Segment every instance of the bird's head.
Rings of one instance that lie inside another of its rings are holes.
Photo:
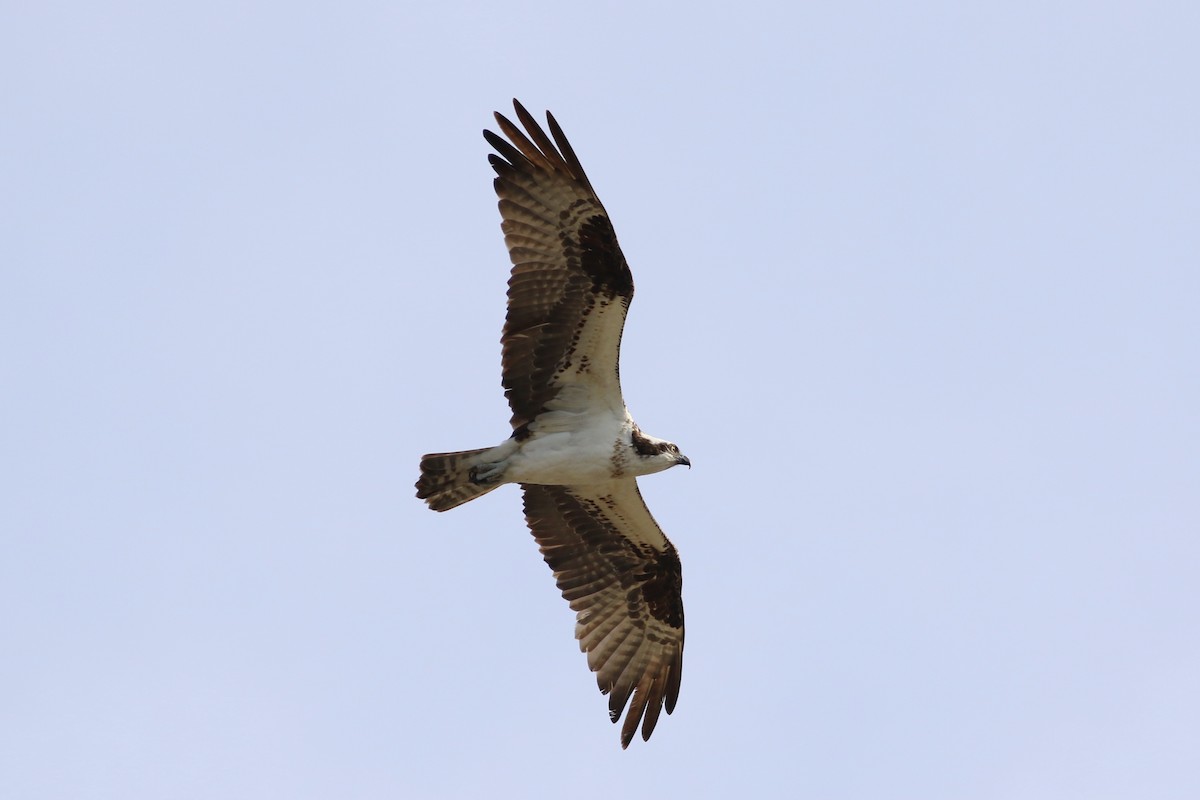
[[[635,454],[635,474],[650,474],[664,470],[677,465],[691,466],[690,459],[681,453],[678,446],[668,441],[644,434],[635,426],[631,434],[631,444]]]

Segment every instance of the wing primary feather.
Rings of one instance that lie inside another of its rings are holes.
[[[552,114],[547,110],[547,120],[559,150],[575,178],[583,184],[589,192],[595,193],[578,158],[561,128]]]
[[[514,104],[518,118],[542,153],[549,159],[556,162],[556,168],[577,178],[568,162],[564,159],[555,144],[545,132],[533,116],[518,102],[514,98]]]
[[[521,164],[527,164],[532,167],[533,163],[526,152],[510,143],[491,131],[484,129],[484,137],[493,148],[514,167]],[[489,162],[495,167],[497,163],[495,154],[489,154]],[[503,117],[497,114],[498,118],[507,122]],[[512,134],[505,130],[506,134],[513,138]]]
[[[659,688],[659,682],[657,678],[652,689],[657,692],[657,697],[648,702],[646,706],[644,720],[642,726],[642,735],[643,741],[647,741],[655,728],[663,708],[661,691]]]
[[[680,633],[679,651],[674,662],[666,666],[668,672],[665,695],[665,709],[668,714],[672,714],[679,696],[682,667],[683,633],[682,629]]]
[[[647,704],[650,699],[650,695],[640,689],[634,697],[622,728],[621,736],[622,748],[627,748],[642,719]]]
[[[518,118],[533,141],[543,153],[550,154],[557,152],[556,148],[532,115],[520,102],[514,99],[514,107]]]
[[[502,131],[523,155],[527,161],[552,173],[560,173],[566,171],[559,168],[553,161],[551,156],[539,150],[521,130],[501,113],[495,112],[495,118]],[[558,155],[552,149],[551,153]]]

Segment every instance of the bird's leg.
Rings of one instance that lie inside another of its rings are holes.
[[[469,478],[472,483],[478,485],[484,485],[498,483],[502,478],[507,466],[505,462],[495,462],[491,463],[484,463],[471,467],[469,471]]]

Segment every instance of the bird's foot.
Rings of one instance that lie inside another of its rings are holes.
[[[498,483],[502,477],[505,470],[505,465],[502,461],[501,463],[487,463],[474,466],[469,469],[469,478],[472,483],[478,485],[484,485]]]

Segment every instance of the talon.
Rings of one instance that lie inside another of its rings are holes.
[[[492,463],[479,465],[470,468],[468,472],[468,477],[471,482],[476,485],[484,485],[498,482],[504,472],[501,464]]]

